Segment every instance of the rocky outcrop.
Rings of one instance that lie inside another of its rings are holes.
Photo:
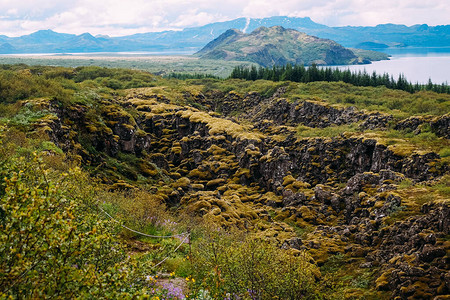
[[[450,283],[448,279],[448,266],[450,262],[447,254],[448,248],[448,242],[437,241],[450,233],[450,206],[446,204],[427,204],[422,207],[423,216],[414,216],[403,222],[397,222],[391,226],[380,231],[378,236],[373,241],[372,247],[377,249],[368,255],[367,260],[371,262],[376,262],[382,265],[382,272],[376,281],[377,289],[394,291],[393,296],[398,296],[404,299],[411,297],[425,299],[430,299],[438,295],[447,295],[450,291]]]
[[[437,135],[440,136],[450,139],[450,113],[435,119],[430,123],[432,131]]]
[[[359,268],[370,268],[378,270],[373,280],[378,289],[393,291],[393,296],[427,298],[448,293],[448,244],[444,241],[449,232],[449,202],[428,201],[419,212],[397,220],[398,212],[415,205],[415,200],[401,194],[397,189],[402,182],[429,184],[448,173],[448,166],[436,153],[429,151],[407,151],[386,145],[383,141],[358,135],[341,134],[333,137],[300,138],[292,127],[300,124],[315,127],[360,123],[360,128],[383,129],[393,120],[391,116],[376,113],[368,115],[353,108],[338,108],[316,101],[291,102],[281,97],[287,91],[281,87],[268,99],[255,92],[242,96],[234,92],[207,94],[184,94],[188,99],[196,99],[200,106],[220,112],[204,111],[188,106],[175,105],[163,96],[139,94],[124,99],[102,100],[95,109],[79,104],[61,108],[56,104],[49,107],[58,118],[48,122],[50,129],[48,133],[58,146],[81,155],[85,161],[100,169],[105,165],[132,181],[147,179],[157,197],[170,206],[184,207],[192,215],[206,217],[226,227],[236,226],[241,229],[261,230],[263,235],[277,240],[281,247],[295,251],[306,250],[312,254],[318,265],[324,265],[331,255],[344,255],[354,267],[357,258]],[[399,122],[398,130],[414,130],[425,128],[420,118]],[[427,121],[433,131],[444,131],[449,119],[445,116]],[[287,223],[306,233],[297,238]],[[247,118],[255,126],[239,124],[240,118]]]
[[[375,140],[359,138],[334,138],[330,139],[312,138],[311,139],[295,140],[288,139],[280,143],[280,146],[268,147],[266,153],[264,146],[259,169],[255,174],[261,174],[261,178],[253,177],[263,185],[271,185],[274,190],[280,185],[284,176],[292,174],[313,185],[329,182],[342,182],[359,173],[368,172],[379,172],[384,169],[404,174],[405,176],[419,181],[427,180],[446,172],[446,170],[436,170],[433,163],[439,159],[438,155],[434,153],[419,154],[415,153],[405,157],[394,153],[388,147],[378,144]],[[246,169],[251,166],[243,165]]]
[[[404,155],[393,152],[390,148],[372,139],[338,137],[325,139],[321,138],[297,139],[292,134],[282,141],[276,141],[269,137],[260,141],[234,137],[229,133],[223,133],[223,138],[217,139],[211,133],[207,121],[189,119],[178,112],[184,112],[185,108],[172,108],[174,113],[152,114],[150,118],[146,115],[149,107],[142,107],[143,114],[135,118],[120,106],[128,103],[112,103],[107,101],[103,104],[101,115],[103,121],[93,118],[89,119],[83,106],[71,106],[63,111],[55,110],[62,120],[72,120],[71,134],[79,134],[82,142],[85,138],[98,151],[114,156],[119,152],[132,153],[138,156],[154,147],[158,150],[170,146],[172,150],[167,158],[177,167],[188,157],[196,157],[197,163],[200,158],[198,150],[205,151],[214,144],[234,154],[240,167],[248,170],[247,176],[249,181],[257,182],[269,190],[279,193],[284,177],[291,174],[303,181],[313,185],[334,182],[345,182],[357,174],[387,170],[400,173],[409,178],[419,181],[429,180],[446,172],[448,167],[435,168],[439,156],[433,152]],[[351,108],[341,110],[306,101],[301,105],[281,99],[276,101],[277,105],[271,106],[259,114],[256,118],[271,118],[273,122],[283,124],[287,122],[306,123],[312,126],[325,126],[330,123],[353,122],[361,118],[370,119],[367,115],[358,112]],[[249,94],[246,101],[231,109],[240,109],[239,105],[253,105],[254,100],[261,104],[261,98],[255,94]],[[242,102],[226,100],[221,107],[226,111],[232,111],[225,103],[231,102],[238,103]],[[64,134],[54,135],[55,142],[62,143]],[[229,94],[229,98],[237,95]],[[324,116],[318,118],[314,114]]]
[[[293,126],[301,124],[310,127],[318,127],[322,128],[334,125],[338,126],[363,121],[360,126],[363,129],[386,129],[393,116],[376,113],[367,114],[357,110],[353,107],[339,108],[322,102],[310,100],[302,101],[290,101],[282,96],[286,91],[286,87],[281,87],[269,98],[265,99],[257,93],[252,92],[242,96],[236,93],[232,92],[217,98],[218,108],[220,112],[227,116],[237,112],[241,113],[240,118],[253,120],[262,130],[266,120],[272,121],[272,125],[288,125]]]
[[[396,124],[395,129],[404,131],[408,132],[412,132],[417,135],[423,132],[430,131],[437,135],[445,138],[450,139],[450,115],[448,114],[439,117],[427,116],[419,116],[411,117],[401,121]]]

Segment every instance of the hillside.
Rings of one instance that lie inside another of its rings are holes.
[[[286,29],[280,26],[274,26],[269,28],[261,27],[248,34],[239,31],[234,29],[230,29],[216,39],[207,44],[203,49],[196,53],[200,58],[209,59],[237,60],[254,62],[266,67],[276,65],[297,64],[309,65],[313,64],[324,65],[338,65],[370,63],[370,58],[374,57],[374,60],[378,58],[366,51],[364,56],[356,56],[354,51],[345,48],[333,41],[322,39],[302,33],[292,29]],[[387,55],[382,55],[384,59],[388,59]]]
[[[337,294],[347,298],[383,299],[392,298],[431,299],[450,294],[447,275],[449,271],[450,185],[450,95],[425,91],[412,93],[380,87],[359,87],[341,82],[314,82],[308,83],[206,79],[185,80],[165,79],[145,72],[94,67],[67,68],[14,65],[0,69],[0,179],[0,270],[0,294],[17,298],[50,297],[60,298],[87,297],[132,299],[144,296],[172,299],[224,298],[229,294],[248,300],[256,293],[260,299],[335,299]]]
[[[425,24],[410,26],[390,24],[382,24],[371,27],[358,26],[331,27],[313,22],[310,18],[286,17],[271,17],[261,19],[243,18],[222,22],[213,23],[198,27],[186,28],[179,31],[150,32],[118,37],[98,36],[86,38],[86,33],[81,35],[58,33],[51,30],[41,30],[31,34],[18,37],[0,36],[0,53],[49,53],[92,52],[147,51],[191,53],[199,50],[212,40],[218,37],[230,28],[235,28],[246,33],[250,32],[262,26],[266,27],[279,26],[296,30],[325,39],[331,39],[346,47],[372,49],[384,49],[388,46],[393,47],[450,47],[450,25],[429,26]],[[85,40],[90,40],[89,44]]]

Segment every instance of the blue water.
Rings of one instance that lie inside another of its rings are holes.
[[[405,76],[407,80],[413,83],[427,83],[430,78],[436,84],[446,83],[450,84],[450,47],[434,48],[416,48],[407,47],[403,48],[392,48],[380,49],[380,51],[391,55],[390,60],[380,61],[366,65],[336,66],[341,69],[349,69],[353,71],[365,71],[371,74],[374,71],[379,74],[387,73],[394,76],[396,80],[401,73]],[[81,56],[124,57],[166,55],[172,56],[175,55],[180,56],[193,54],[193,50],[178,51],[155,52],[111,52],[89,53],[76,53],[58,54],[54,53],[28,54],[12,54],[12,56],[59,55],[67,56],[67,60],[73,55]]]
[[[395,56],[408,56],[421,57],[425,57],[432,56],[430,57],[443,56],[449,56],[450,54],[450,47],[427,47],[429,48],[423,47],[406,47],[402,48],[391,48],[381,49],[378,51],[382,52]]]
[[[394,76],[396,80],[401,73],[405,76],[407,80],[413,83],[427,83],[430,78],[433,83],[441,84],[446,82],[450,84],[450,46],[443,48],[391,48],[383,49],[382,52],[392,55],[391,60],[374,62],[369,65],[338,66],[341,69],[349,69],[353,71],[361,71],[366,70],[366,72],[371,73],[374,71],[379,74],[387,73]]]

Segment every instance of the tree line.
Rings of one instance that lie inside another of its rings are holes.
[[[288,81],[309,83],[307,82],[322,81],[334,82],[341,81],[358,86],[384,86],[391,89],[397,89],[406,91],[412,93],[424,90],[433,91],[439,93],[450,93],[450,87],[447,83],[437,84],[433,83],[430,78],[427,84],[421,84],[417,83],[413,84],[407,80],[403,74],[399,75],[398,79],[394,79],[392,75],[385,73],[381,75],[374,71],[371,75],[365,71],[352,72],[348,69],[344,70],[330,67],[319,67],[314,64],[308,67],[301,65],[294,65],[288,64],[283,66],[263,67],[258,68],[254,65],[250,67],[242,66],[236,66],[231,73],[230,78],[234,78],[250,80],[256,80],[261,79],[275,81]]]

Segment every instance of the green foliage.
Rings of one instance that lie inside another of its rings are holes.
[[[443,84],[433,84],[431,81],[425,85],[413,84],[407,81],[405,77],[401,74],[397,80],[386,73],[382,75],[375,73],[369,74],[365,71],[353,72],[349,70],[341,70],[337,68],[320,68],[313,64],[307,68],[302,65],[294,65],[288,64],[284,66],[277,66],[262,68],[259,69],[240,66],[235,67],[231,73],[230,78],[234,78],[250,80],[255,80],[262,79],[276,81],[284,81],[303,82],[305,83],[319,81],[335,82],[342,81],[357,86],[370,86],[375,87],[380,86],[384,86],[388,88],[397,89],[412,93],[424,90],[433,91],[439,93],[450,93],[450,86]],[[427,111],[430,108],[422,108]]]
[[[450,111],[450,95],[446,94],[429,91],[422,91],[411,93],[399,90],[387,88],[385,86],[369,87],[362,87],[340,81],[336,82],[317,81],[306,83],[300,83],[284,81],[260,80],[247,80],[237,79],[219,80],[207,78],[208,79],[188,80],[189,84],[203,86],[203,93],[215,91],[219,91],[227,93],[233,90],[244,97],[246,93],[253,92],[257,92],[264,97],[270,97],[281,87],[286,87],[285,93],[279,96],[298,101],[307,100],[311,100],[322,101],[331,104],[336,104],[340,106],[354,106],[360,110],[389,113],[398,118],[404,118],[415,115],[441,115]]]
[[[276,82],[264,80],[253,81],[249,81],[234,79],[222,80],[218,80],[207,78],[208,79],[196,80],[192,80],[188,82],[194,85],[203,85],[203,92],[205,93],[217,90],[224,92],[236,91],[237,92],[243,94],[254,91],[256,91],[264,97],[271,97],[279,88],[287,85],[287,82]]]
[[[41,76],[34,74],[28,69],[21,69],[13,71],[11,70],[4,70],[0,71],[0,103],[13,103],[19,100],[38,97],[46,97],[50,96],[60,100],[71,96],[71,91],[62,87],[61,84],[51,79],[47,79]]]
[[[104,92],[126,88],[148,87],[154,85],[154,76],[146,72],[120,69],[111,69],[92,66],[87,67],[69,68],[57,67],[57,68],[38,66],[33,67],[24,65],[16,66],[9,66],[5,65],[0,72],[0,103],[13,103],[20,100],[41,97],[49,97],[64,102],[70,102],[74,97],[76,101],[80,100],[79,95],[74,95],[80,88],[88,86],[92,88],[103,88]]]
[[[35,155],[32,160],[14,156],[10,159],[3,159],[0,169],[2,177],[0,211],[0,298],[11,296],[15,298],[44,298],[50,296],[58,298],[127,298],[138,292],[140,284],[130,285],[134,277],[139,275],[132,260],[127,262],[123,246],[116,238],[117,228],[109,221],[99,218],[95,210],[95,196],[94,187],[89,183],[90,179],[77,168],[71,169],[65,173],[56,172],[46,167],[42,157]]]
[[[421,133],[413,137],[412,138],[413,143],[418,143],[416,144],[427,142],[434,141],[438,138],[435,133],[431,132],[421,132]]]
[[[410,187],[414,184],[413,183],[410,179],[405,179],[401,181],[398,185],[399,189],[405,189]]]
[[[350,49],[356,56],[360,57],[364,60],[369,60],[374,61],[385,60],[389,59],[389,55],[385,54],[386,53],[371,50],[359,49],[354,48],[350,48]]]
[[[449,157],[450,155],[450,148],[448,147],[446,147],[442,149],[439,153],[440,156],[443,157]]]
[[[450,175],[448,174],[446,175],[444,175],[439,182],[439,183],[433,186],[432,189],[436,191],[443,196],[448,199],[450,196]]]
[[[445,149],[449,146],[448,140],[439,137],[433,132],[431,132],[431,128],[428,123],[427,125],[420,128],[421,132],[417,134],[409,130],[397,130],[391,129],[387,131],[378,131],[377,133],[379,136],[384,138],[384,143],[387,145],[394,145],[398,147],[397,149],[404,149],[408,151],[412,150],[414,146],[417,149],[422,149],[428,151],[433,151],[444,154],[444,156],[440,156],[445,158]]]
[[[51,153],[56,153],[62,155],[63,153],[63,151],[59,148],[52,142],[48,141],[42,141],[42,142],[39,148],[40,151],[47,151]]]
[[[350,106],[354,106],[362,110],[387,112],[400,117],[405,117],[413,115],[429,114],[434,115],[441,115],[446,112],[450,111],[450,97],[446,94],[440,94],[428,91],[420,91],[412,94],[407,92],[387,88],[383,86],[375,87],[360,87],[342,82],[323,82],[313,82],[305,84],[290,84],[285,97],[304,99],[309,99],[313,97],[324,99],[329,103]]]
[[[45,116],[50,114],[51,113],[45,110],[39,110],[32,107],[32,105],[25,105],[19,112],[9,119],[11,125],[16,126],[20,128],[25,129],[32,125],[37,121]]]
[[[232,298],[255,299],[313,299],[318,295],[316,277],[319,273],[315,266],[310,263],[310,259],[307,254],[303,252],[293,255],[268,242],[248,237],[238,236],[218,230],[214,230],[207,233],[205,237],[197,240],[193,245],[192,261],[192,276],[191,291],[195,297],[206,291],[209,296],[214,299],[228,299]]]
[[[105,209],[118,220],[125,220],[124,225],[147,234],[158,235],[170,235],[178,229],[175,222],[171,220],[170,216],[166,210],[165,204],[155,195],[144,191],[110,192],[105,192],[101,192],[101,197],[106,206]],[[137,234],[129,231],[123,231],[123,235],[129,238],[140,238]]]
[[[344,254],[340,253],[337,253],[337,254],[330,256],[330,257],[321,268],[321,272],[322,271],[326,273],[330,273],[335,272],[345,264],[345,258]]]

